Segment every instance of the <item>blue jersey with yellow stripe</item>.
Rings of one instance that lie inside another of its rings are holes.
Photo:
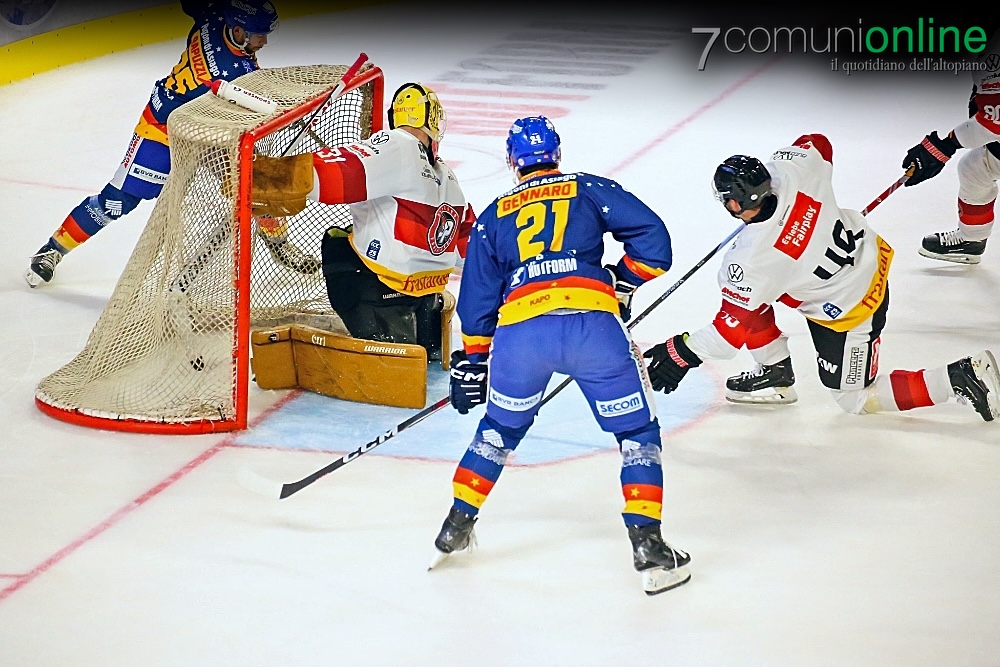
[[[625,254],[618,263],[619,276],[637,286],[669,270],[672,260],[671,239],[664,223],[655,212],[614,180],[580,172],[564,174],[553,169],[534,173],[510,191],[494,200],[479,218],[470,240],[462,275],[457,308],[466,353],[480,357],[488,353],[495,327],[512,324],[558,310],[619,312],[611,275],[602,265],[605,232],[624,245]]]
[[[182,9],[195,20],[188,35],[186,48],[170,74],[155,83],[144,119],[154,125],[160,125],[164,131],[168,115],[179,106],[209,91],[209,83],[214,79],[232,80],[242,75],[259,69],[256,57],[247,54],[232,41],[223,16],[223,4],[188,1],[182,3]]]

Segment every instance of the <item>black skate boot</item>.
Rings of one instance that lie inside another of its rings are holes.
[[[726,400],[736,403],[751,404],[789,404],[797,401],[797,395],[792,386],[795,380],[791,359],[789,357],[772,365],[757,364],[753,369],[728,378],[726,384]]]
[[[690,558],[688,554],[665,543],[660,533],[660,524],[649,524],[641,526],[628,526],[628,534],[633,550],[633,561],[635,569],[643,574],[643,586],[647,595],[654,595],[676,587],[688,581],[691,575],[687,568]]]
[[[959,263],[972,264],[978,264],[985,250],[987,240],[977,241],[966,240],[961,234],[960,229],[950,231],[931,234],[924,237],[922,241],[922,246],[919,251],[920,255],[930,258]]]
[[[971,405],[986,422],[992,421],[1000,415],[1000,372],[993,354],[987,350],[973,357],[968,357],[948,365],[948,375],[957,399],[961,403]]]
[[[442,562],[454,552],[463,550],[467,548],[474,548],[476,542],[474,527],[478,517],[472,516],[452,506],[435,541],[435,547],[437,552],[428,569],[432,569]]]
[[[43,282],[48,282],[52,279],[55,268],[63,258],[63,254],[49,243],[44,244],[31,259],[30,268],[24,275],[25,279],[32,288],[37,286]]]

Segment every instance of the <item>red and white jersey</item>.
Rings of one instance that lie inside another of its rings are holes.
[[[976,60],[983,68],[973,72],[972,80],[976,88],[975,100],[978,111],[974,116],[954,129],[955,136],[964,148],[974,148],[1000,139],[1000,29],[992,37]]]
[[[718,276],[723,303],[714,323],[692,334],[687,343],[697,355],[710,358],[732,358],[754,330],[756,316],[776,300],[793,307],[814,322],[837,331],[848,331],[869,319],[885,298],[888,272],[894,250],[872,230],[859,212],[838,207],[832,185],[832,146],[823,135],[806,135],[791,145],[776,151],[766,165],[778,203],[774,213],[767,221],[751,223],[742,230],[724,256]]]
[[[439,158],[431,164],[426,150],[417,138],[402,128],[377,132],[365,142],[314,152],[315,187],[309,198],[328,204],[349,203],[354,224],[350,239],[353,247],[365,264],[388,286],[402,293],[417,296],[443,291],[459,258],[464,256],[475,215],[451,169]]]

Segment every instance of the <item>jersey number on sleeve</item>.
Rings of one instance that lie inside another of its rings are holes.
[[[547,250],[558,251],[562,249],[570,204],[570,200],[555,200],[546,202],[536,202],[523,206],[518,212],[515,223],[520,230],[517,237],[520,259],[523,262]],[[550,235],[552,235],[547,248],[544,237]],[[550,229],[550,216],[552,224]]]
[[[854,258],[852,254],[856,249],[858,240],[864,237],[863,229],[856,234],[847,228],[839,218],[833,227],[832,236],[834,245],[842,251],[844,255],[839,254],[833,247],[827,247],[825,256],[835,264],[836,268],[831,272],[822,266],[817,266],[812,273],[823,280],[828,280],[846,265],[854,266]]]

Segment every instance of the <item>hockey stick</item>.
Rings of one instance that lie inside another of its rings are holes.
[[[641,313],[628,323],[627,329],[631,330],[665,300],[718,252],[736,237],[745,225],[741,224],[687,272],[676,282],[656,299]],[[572,382],[572,377],[567,377],[551,392],[540,401],[539,409]]]
[[[913,174],[916,168],[914,165],[911,165],[906,172],[866,207],[860,212],[864,217],[869,213],[890,195],[905,184]]]
[[[679,280],[658,298],[638,316],[629,322],[628,329],[630,330],[643,319],[696,271],[739,233],[743,226],[741,225]],[[865,208],[861,213],[864,217],[895,191],[905,184],[914,171],[912,165],[905,174],[896,181]],[[541,407],[572,382],[572,378],[567,378],[547,396],[543,398],[539,405]]]
[[[311,131],[312,125],[316,118],[326,107],[330,102],[337,99],[357,73],[368,61],[368,56],[362,51],[357,59],[345,72],[341,79],[330,93],[325,101],[320,105],[316,109],[288,147],[282,152],[281,156],[287,156],[296,148],[305,135],[307,130]]]

